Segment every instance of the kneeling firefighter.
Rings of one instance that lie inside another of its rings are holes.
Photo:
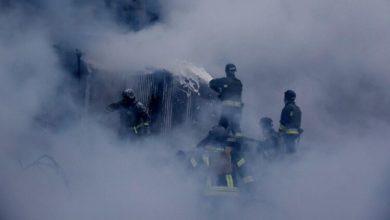
[[[238,187],[243,182],[243,190],[247,186],[254,182],[253,177],[247,174],[246,166],[246,162],[240,153],[239,144],[231,134],[226,124],[226,121],[222,120],[219,125],[213,127],[210,131],[206,138],[203,139],[197,146],[197,151],[191,158],[191,163],[193,167],[203,169],[206,175],[207,186],[209,190],[215,190],[213,191],[209,191],[209,193],[225,192],[238,191]]]
[[[259,147],[258,150],[263,154],[266,159],[273,159],[282,153],[281,148],[279,134],[275,130],[273,127],[273,122],[271,118],[268,117],[264,117],[260,119],[259,124],[261,128],[262,132],[262,139],[259,143]]]

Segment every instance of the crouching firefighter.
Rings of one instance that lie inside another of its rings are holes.
[[[120,123],[119,135],[124,138],[128,137],[141,136],[149,134],[149,129],[150,117],[146,108],[143,104],[136,99],[134,91],[131,89],[125,89],[122,93],[122,98],[119,102],[113,103],[108,106],[108,111],[112,112],[113,111],[119,111],[121,124]]]
[[[281,154],[281,148],[279,138],[279,134],[275,130],[273,127],[273,120],[268,117],[264,117],[260,119],[259,124],[261,128],[262,132],[262,138],[260,142],[259,143],[258,151],[263,154],[263,155],[266,159],[270,159],[270,160],[275,158],[279,155]]]
[[[190,160],[193,167],[201,169],[204,172],[207,186],[206,195],[216,195],[228,193],[238,193],[238,188],[248,189],[244,187],[251,185],[254,181],[253,176],[247,175],[246,168],[246,160],[240,155],[237,143],[234,137],[230,135],[228,129],[222,125],[217,125],[212,128],[206,138],[203,139],[197,146],[197,150]]]
[[[241,133],[240,123],[243,104],[242,101],[242,84],[240,80],[235,76],[236,70],[236,66],[233,64],[226,64],[225,69],[226,77],[214,79],[209,82],[209,85],[211,89],[218,93],[218,97],[222,102],[222,110],[220,120],[228,120],[230,128],[236,136],[242,136]]]
[[[301,120],[302,114],[300,108],[296,105],[295,101],[296,97],[296,93],[291,90],[287,90],[284,94],[284,101],[285,105],[281,113],[279,132],[282,139],[283,144],[285,148],[286,153],[291,154],[296,152],[296,147],[299,140],[300,136],[303,131],[301,128]]]

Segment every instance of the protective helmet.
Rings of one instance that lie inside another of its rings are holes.
[[[262,117],[259,122],[262,127],[272,127],[273,125],[273,120],[271,118],[267,117]]]
[[[296,98],[296,93],[292,90],[287,90],[284,94],[284,99],[287,101],[294,101]]]
[[[222,117],[219,122],[218,125],[221,126],[226,129],[229,127],[229,122],[227,118],[226,117]]]
[[[223,140],[226,136],[226,129],[224,127],[220,126],[214,126],[209,133],[209,134],[215,138],[215,140]]]
[[[125,98],[133,100],[135,99],[135,94],[133,90],[128,88],[129,89],[125,89],[122,93],[122,97]]]
[[[230,73],[233,72],[233,73],[237,71],[236,66],[234,64],[230,63],[225,66],[225,71],[226,73]]]

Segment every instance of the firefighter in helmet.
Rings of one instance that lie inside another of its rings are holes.
[[[283,144],[285,148],[286,153],[291,154],[296,151],[296,146],[300,136],[303,131],[301,128],[301,120],[302,114],[300,108],[296,105],[295,101],[296,97],[296,93],[292,90],[287,90],[284,94],[284,101],[285,105],[281,113],[280,122],[279,132],[282,138]]]
[[[112,112],[113,111],[119,111],[121,123],[119,131],[119,135],[122,137],[141,136],[149,134],[149,129],[150,117],[148,113],[147,108],[139,101],[137,101],[134,91],[131,89],[125,89],[122,93],[122,99],[115,103],[110,104],[108,107],[108,111]]]
[[[244,189],[252,188],[254,180],[252,176],[248,174],[246,162],[240,151],[240,145],[235,136],[232,136],[226,119],[222,119],[218,125],[213,127],[205,138],[197,145],[198,153],[194,155],[191,159],[192,166],[195,168],[201,164],[205,167],[209,175],[207,178],[207,182],[208,186],[224,186],[230,188],[235,188],[240,185],[237,183],[244,183]]]
[[[242,136],[241,131],[240,125],[241,115],[243,105],[242,100],[242,84],[240,80],[236,78],[235,74],[237,70],[236,66],[230,63],[225,66],[226,77],[214,79],[209,82],[209,85],[211,89],[218,93],[218,97],[222,102],[222,111],[221,115],[220,120],[227,119],[229,122],[231,129],[234,133],[234,135],[238,136]]]
[[[271,118],[267,117],[262,117],[259,122],[262,132],[262,139],[260,142],[259,151],[262,152],[265,157],[265,158],[270,159],[275,158],[281,151],[281,150],[278,132],[277,133],[273,127],[273,121]]]

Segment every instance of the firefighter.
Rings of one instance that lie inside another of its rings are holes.
[[[282,138],[283,144],[285,148],[286,153],[291,154],[296,152],[296,146],[300,136],[303,131],[301,128],[301,116],[302,114],[300,108],[296,105],[295,101],[296,97],[296,93],[292,90],[287,90],[284,94],[284,101],[285,105],[281,113],[279,132]]]
[[[119,135],[122,137],[141,136],[149,134],[149,129],[150,117],[146,108],[143,104],[136,99],[134,91],[131,89],[125,89],[122,93],[122,98],[119,102],[113,103],[108,106],[108,111],[112,112],[113,111],[119,111],[121,123],[119,131]]]
[[[242,84],[240,80],[235,76],[236,70],[236,66],[230,63],[226,65],[225,69],[226,77],[214,79],[210,81],[209,85],[211,89],[218,93],[218,97],[222,102],[222,110],[220,120],[227,119],[229,122],[231,129],[236,136],[241,136],[241,130],[240,126],[241,114],[243,105],[242,100]]]
[[[231,158],[233,166],[235,176],[240,178],[241,182],[244,182],[246,192],[253,192],[254,188],[253,184],[254,182],[254,178],[249,171],[246,160],[244,156],[244,149],[245,142],[242,135],[237,135],[232,128],[232,127],[227,118],[221,118],[218,125],[224,128],[226,132],[226,141],[228,146],[231,146],[230,150]]]
[[[241,156],[239,143],[236,139],[229,131],[228,124],[226,119],[222,119],[218,125],[212,128],[206,138],[203,139],[197,146],[198,154],[191,158],[191,162],[194,168],[198,167],[200,159],[205,166],[205,167],[210,170],[213,175],[208,177],[208,186],[225,186],[229,188],[237,187],[238,177],[247,187],[254,182],[253,177],[247,173],[245,159]]]
[[[268,117],[264,117],[260,119],[259,123],[262,130],[262,139],[260,142],[259,151],[262,152],[265,157],[265,158],[270,159],[275,158],[281,151],[279,141],[279,136],[278,134],[273,127],[273,120]]]
[[[201,166],[207,174],[207,183],[208,187],[217,186],[226,186],[231,188],[235,187],[233,178],[232,173],[232,168],[230,151],[230,147],[227,142],[228,136],[227,130],[223,127],[218,125],[212,128],[209,132],[208,135],[197,144],[196,154],[190,159],[191,163],[194,168]]]

